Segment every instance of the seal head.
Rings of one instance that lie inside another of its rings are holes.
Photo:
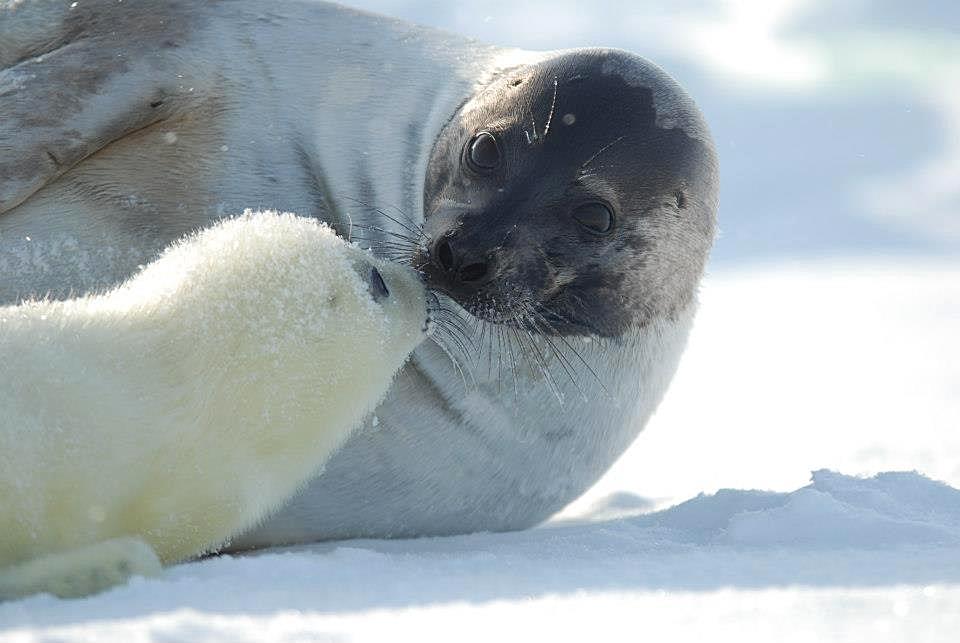
[[[619,50],[593,49],[554,54],[537,63],[507,70],[463,105],[441,131],[428,164],[424,190],[425,243],[415,258],[431,287],[447,295],[472,315],[494,323],[523,323],[544,334],[618,336],[659,316],[672,316],[691,302],[714,236],[718,186],[717,160],[710,134],[696,106],[676,82],[647,60]]]

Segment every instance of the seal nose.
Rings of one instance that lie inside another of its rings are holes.
[[[488,264],[485,262],[479,262],[470,264],[461,269],[459,273],[460,280],[466,283],[480,281],[488,274]]]
[[[477,259],[456,251],[448,238],[442,238],[434,246],[433,256],[436,263],[446,275],[448,279],[466,284],[479,285],[487,281],[487,277],[490,273],[490,264],[486,258]]]
[[[381,274],[375,267],[371,267],[368,277],[368,287],[371,295],[376,302],[379,302],[389,297],[390,293]]]
[[[435,250],[432,256],[436,257],[441,268],[446,272],[450,272],[454,269],[455,261],[453,251],[449,242],[445,239],[441,239],[435,246]]]

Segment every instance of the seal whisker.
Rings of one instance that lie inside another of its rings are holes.
[[[376,242],[376,241],[363,240],[361,246],[365,246],[365,249],[376,251],[376,253],[385,256],[389,256],[404,260],[407,265],[411,260],[410,254],[412,249],[400,246]]]
[[[503,330],[501,326],[496,326],[498,347],[497,352],[497,375],[498,393],[500,393],[502,389],[501,382],[502,384],[503,344]]]
[[[590,400],[585,390],[582,385],[573,366],[556,344],[553,337],[546,335],[541,335],[548,346],[560,362],[562,368],[571,382],[580,394],[581,400],[586,401]]]
[[[554,341],[554,337],[560,337],[546,318],[534,309],[528,306],[527,313],[532,325],[547,331],[540,334],[560,363],[563,369],[583,398],[587,399],[586,393],[580,384],[578,378],[574,376],[575,369],[566,356],[556,345]]]
[[[550,130],[551,125],[555,110],[558,88],[558,78],[554,75],[554,87],[550,110],[548,116],[543,135],[543,140],[545,140]]]
[[[448,358],[460,376],[465,390],[469,390],[469,387],[465,373],[459,361],[454,356],[452,353],[442,341],[437,341],[438,338],[432,338],[434,342]]]
[[[533,130],[533,134],[532,138],[528,136],[528,144],[531,144],[535,142],[540,138],[537,131],[537,126],[535,117],[531,108],[529,113],[532,124]]]
[[[409,242],[414,245],[417,245],[422,239],[393,231],[381,227],[361,224],[353,224],[354,227],[364,230],[370,230],[380,232]]]
[[[514,319],[516,325],[513,327],[519,344],[524,348],[525,355],[529,353],[551,391],[561,404],[563,403],[563,396],[549,370],[544,356],[537,345],[535,339],[528,326],[523,312],[519,312]],[[522,341],[526,335],[526,342]]]
[[[465,387],[467,387],[467,379],[464,370],[465,366],[470,375],[470,379],[475,382],[475,378],[467,363],[457,359],[446,343],[448,341],[453,343],[456,348],[462,355],[465,361],[470,359],[470,352],[465,344],[470,342],[462,327],[463,320],[456,312],[444,306],[436,293],[431,291],[428,306],[428,312],[436,324],[434,333],[431,338],[453,363],[460,375]]]
[[[480,351],[476,341],[477,333],[477,324],[478,320],[475,316],[471,315],[469,319],[465,319],[458,313],[451,313],[456,315],[461,332],[470,344],[470,346],[473,350],[465,356],[476,365]]]
[[[439,319],[446,321],[452,325],[456,325],[458,329],[464,330],[463,321],[453,312],[444,308],[439,308],[431,312]]]
[[[582,176],[586,168],[598,157],[603,153],[624,139],[627,135],[622,135],[600,148],[597,152],[587,159],[580,167],[580,172]]]
[[[422,231],[422,223],[416,221],[413,217],[398,206],[394,204],[388,206],[397,213],[398,213],[400,217],[412,225],[414,228]]]
[[[524,308],[524,312],[521,315],[521,319],[531,343],[535,343],[537,336],[543,339],[559,361],[561,366],[571,380],[579,389],[579,385],[576,379],[566,367],[563,356],[557,351],[548,334],[537,332],[538,326],[531,313],[533,312],[528,303]],[[563,393],[551,371],[549,376],[558,392],[563,396]],[[537,352],[540,356],[545,369],[547,367],[547,360],[546,355],[542,353],[538,347],[536,347]],[[562,398],[559,402],[563,403]]]
[[[479,361],[482,357],[484,342],[485,337],[488,331],[488,324],[482,320],[479,324],[479,338],[477,342],[477,352],[478,364],[479,366]],[[489,367],[488,369],[488,376],[489,374]]]
[[[513,384],[515,399],[519,399],[519,384],[517,368],[518,361],[517,356],[517,352],[520,347],[514,348],[514,341],[511,333],[516,330],[514,327],[506,324],[499,324],[496,326],[500,329],[502,337],[506,340],[507,351],[506,355],[510,357],[510,368],[513,378]],[[498,289],[501,293],[501,302],[502,300],[502,289]]]
[[[415,235],[419,238],[425,240],[427,238],[422,229],[423,228],[417,227],[411,228],[403,223],[403,222],[387,214],[382,210],[378,208],[374,208],[377,212],[389,220],[395,223],[399,226]]]
[[[364,249],[370,251],[376,256],[386,260],[392,263],[411,267],[411,260],[407,253],[403,253],[393,250],[366,248]]]
[[[403,241],[387,240],[376,237],[370,237],[359,235],[355,235],[353,241],[361,241],[387,248],[393,248],[403,250],[415,250],[420,246],[408,241]]]
[[[520,341],[516,327],[512,326],[506,326],[507,332],[507,336],[510,341],[511,354],[512,360],[515,397],[519,398],[519,382],[517,369],[518,363],[517,355],[521,353],[525,359],[526,355],[525,349]],[[514,338],[517,343],[516,351],[514,350]]]
[[[564,397],[563,393],[550,370],[545,356],[536,342],[535,333],[530,329],[525,315],[521,313],[516,319],[520,329],[525,335],[535,362],[549,388],[560,404],[563,405],[564,401]]]
[[[393,257],[408,264],[410,260],[409,253],[409,249],[405,248],[387,245],[372,241],[362,239],[356,241],[364,250],[377,251],[375,254],[385,257]]]
[[[442,328],[450,334],[452,338],[456,340],[461,347],[465,358],[469,358],[471,354],[467,349],[467,344],[474,346],[473,342],[462,327],[453,318],[449,317],[448,311],[438,311],[436,318]]]
[[[440,326],[436,329],[440,333],[439,337],[444,337],[450,340],[465,358],[469,355],[465,346],[456,334],[452,333],[449,328]]]
[[[353,219],[349,212],[345,212],[348,219],[348,224],[347,237],[346,237],[348,241],[352,241],[353,230],[354,224]]]
[[[492,375],[493,346],[493,326],[492,324],[488,335],[487,358],[487,375],[488,381]]]
[[[435,299],[434,305],[430,312],[432,312],[447,319],[452,323],[462,330],[465,330],[465,321],[462,316],[452,309],[440,302],[439,298],[435,293],[431,293]]]
[[[565,337],[561,334],[557,333],[555,335],[564,345],[583,365],[592,376],[605,394],[610,395],[608,390],[603,381],[592,366],[583,356],[579,350]],[[572,323],[561,315],[552,311],[548,310],[541,304],[534,302],[534,304],[552,314],[556,315],[566,322]],[[553,330],[553,327],[541,312],[536,314]]]
[[[498,244],[497,249],[502,248],[504,244],[509,237],[517,228],[516,224],[510,228]]]
[[[415,235],[419,238],[426,239],[426,236],[423,231],[421,226],[412,222],[408,225],[386,213],[383,209],[353,197],[345,196],[344,198],[376,212],[387,219],[393,222],[408,232]]]

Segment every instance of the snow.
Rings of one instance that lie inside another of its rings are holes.
[[[202,560],[84,600],[64,601],[45,596],[0,605],[0,641],[131,641],[520,640],[637,640],[656,636],[670,640],[803,641],[953,641],[960,625],[960,446],[956,430],[960,387],[960,265],[848,260],[840,263],[815,262],[715,272],[705,283],[701,313],[674,387],[647,431],[596,488],[550,523],[526,532],[395,541],[352,541]]]
[[[957,3],[831,3],[826,0],[664,2],[596,0],[587,12],[575,1],[438,3],[427,0],[353,0],[351,4],[501,44],[543,49],[602,44],[627,48],[655,59],[690,90],[710,122],[722,163],[721,233],[702,295],[702,309],[674,385],[646,432],[597,486],[547,525],[528,532],[386,542],[358,541],[200,561],[89,599],[66,602],[43,596],[0,606],[0,641],[69,641],[582,640],[956,642],[960,628],[960,500],[960,277],[957,186],[960,110],[956,87],[957,41],[946,27],[957,22]]]
[[[760,264],[713,272],[705,280],[695,329],[671,390],[648,429],[592,493],[568,509],[567,516],[590,511],[593,499],[624,489],[639,489],[657,508],[724,487],[790,491],[805,484],[811,471],[823,468],[862,475],[891,470],[916,470],[960,488],[960,357],[960,263],[914,259],[847,258],[842,260]]]

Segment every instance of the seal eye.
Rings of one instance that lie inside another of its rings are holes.
[[[606,204],[599,202],[592,202],[580,206],[574,210],[573,217],[582,225],[593,232],[600,233],[607,233],[613,228],[613,215],[610,209]]]
[[[496,139],[494,135],[488,132],[480,132],[473,137],[468,144],[465,157],[468,165],[471,169],[479,173],[488,173],[494,170],[500,165],[501,159],[501,153]]]

